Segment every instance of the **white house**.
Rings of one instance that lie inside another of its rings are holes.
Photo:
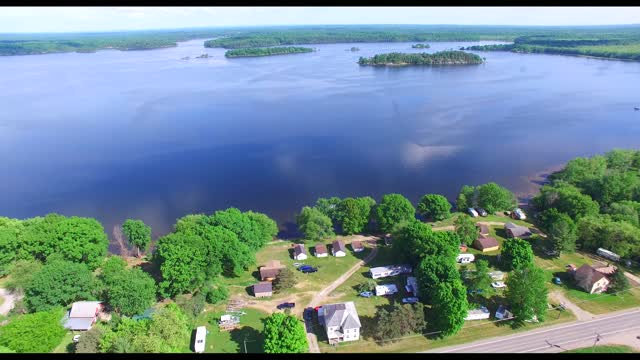
[[[412,269],[408,264],[404,264],[400,265],[393,265],[378,267],[370,268],[370,272],[373,279],[381,278],[390,276],[394,276],[402,274],[407,274],[411,273]]]
[[[333,256],[338,257],[342,257],[346,256],[346,249],[345,245],[342,241],[338,240],[332,242],[332,252]]]
[[[96,321],[98,313],[102,310],[103,306],[100,301],[80,301],[72,304],[72,308],[66,315],[64,321],[64,327],[70,330],[89,330]]]
[[[465,320],[472,320],[489,319],[490,315],[490,314],[489,310],[485,307],[483,306],[479,308],[471,310],[468,311],[468,314]]]
[[[383,284],[375,287],[375,290],[376,296],[392,295],[398,292],[397,286],[394,284]]]
[[[194,342],[194,351],[197,353],[203,353],[205,349],[206,336],[207,332],[206,328],[205,326],[201,326],[196,328],[196,334]]]
[[[306,250],[303,244],[298,244],[294,245],[294,259],[297,260],[306,260],[307,258]]]
[[[354,302],[347,302],[345,303],[331,304],[322,306],[318,312],[319,321],[324,327],[327,334],[328,342],[332,344],[339,342],[359,340],[361,324],[355,306]]]

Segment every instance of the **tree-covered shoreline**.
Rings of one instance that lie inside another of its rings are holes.
[[[442,51],[431,54],[425,53],[400,53],[396,52],[384,54],[378,54],[368,58],[360,57],[358,64],[362,66],[393,66],[416,65],[456,65],[479,64],[483,63],[483,59],[478,55],[461,51]]]
[[[313,52],[315,50],[313,48],[301,47],[296,47],[290,46],[288,47],[278,47],[256,48],[248,48],[229,50],[225,52],[225,57],[231,58],[238,57],[256,57],[267,56],[282,55]]]

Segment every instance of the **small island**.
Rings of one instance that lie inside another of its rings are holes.
[[[354,52],[359,51],[361,50],[357,47],[352,47],[351,46],[350,51]]]
[[[425,44],[419,43],[420,44],[416,44],[412,45],[412,48],[422,49],[426,49],[430,48],[430,46],[429,44]]]
[[[203,54],[196,57],[198,59],[204,58],[208,58],[210,57],[208,53]]]
[[[256,57],[263,56],[282,55],[300,53],[309,53],[315,50],[311,48],[301,47],[288,46],[290,47],[270,47],[246,48],[230,50],[226,51],[225,56],[230,58],[235,57]]]
[[[395,66],[418,65],[456,65],[479,64],[483,63],[483,59],[478,55],[461,51],[442,51],[431,54],[425,53],[418,53],[412,54],[393,52],[395,53],[379,54],[369,58],[360,57],[358,64],[362,66],[368,65],[373,66]]]

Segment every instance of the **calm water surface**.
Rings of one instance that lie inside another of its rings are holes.
[[[359,52],[346,51],[352,44],[313,45],[320,51],[308,54],[225,60],[222,49],[203,49],[203,39],[182,43],[176,48],[136,52],[102,51],[92,54],[57,54],[0,58],[0,215],[22,218],[54,212],[99,218],[108,232],[128,217],[140,218],[152,226],[156,237],[169,231],[177,218],[189,213],[209,212],[231,206],[265,212],[286,228],[300,208],[322,196],[374,196],[397,191],[415,202],[425,193],[441,193],[453,200],[461,185],[496,181],[521,194],[532,190],[528,177],[576,156],[591,155],[617,147],[640,147],[640,113],[632,109],[639,104],[640,63],[545,55],[498,53],[481,53],[488,61],[480,66],[381,68],[357,66],[357,57],[392,51],[419,52],[408,43],[357,44]],[[429,52],[465,46],[471,43],[432,43]],[[207,59],[193,59],[204,52],[214,57]]]

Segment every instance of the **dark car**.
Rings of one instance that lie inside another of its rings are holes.
[[[293,308],[295,307],[295,303],[286,302],[284,303],[277,305],[277,309],[281,310],[282,309],[289,308]]]
[[[488,215],[487,211],[482,208],[478,207],[475,209],[480,216],[484,217],[488,216]]]
[[[309,265],[304,265],[299,267],[298,266],[298,270],[305,272],[303,271],[307,270],[314,268],[313,267]]]
[[[318,271],[318,269],[316,268],[311,267],[307,269],[303,269],[302,272],[303,273],[307,274],[310,273],[314,273]]]
[[[303,317],[306,320],[312,320],[313,315],[314,311],[314,309],[310,307],[304,310]]]

